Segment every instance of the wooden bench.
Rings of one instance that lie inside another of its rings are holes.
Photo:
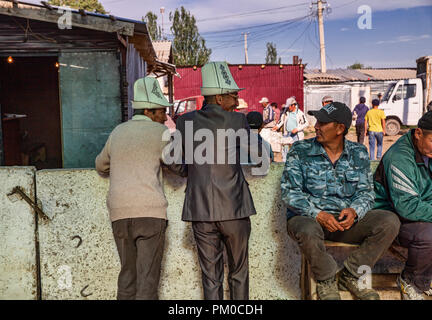
[[[317,300],[316,286],[316,282],[312,274],[309,262],[307,260],[303,254],[301,256],[301,273],[300,277],[301,299],[304,300]],[[400,273],[372,273],[372,287],[375,289],[392,290],[396,290],[396,278]],[[400,247],[395,243],[389,248],[388,253],[400,262],[405,262],[407,255],[407,249]],[[331,248],[348,248],[355,249],[359,247],[359,245],[328,241],[325,241],[325,245],[327,250]],[[347,292],[341,292],[341,297],[348,299],[352,298],[351,294]]]

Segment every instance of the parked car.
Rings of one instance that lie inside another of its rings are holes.
[[[174,103],[174,114],[173,119],[175,123],[177,119],[177,118],[185,113],[201,109],[203,105],[204,97],[202,96],[192,96],[179,100]]]

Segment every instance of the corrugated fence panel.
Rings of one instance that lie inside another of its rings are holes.
[[[0,300],[12,299],[17,300],[32,300],[37,299],[37,276],[35,242],[35,222],[33,210],[25,201],[15,196],[6,196],[11,193],[14,187],[19,186],[32,199],[34,199],[34,167],[0,167],[0,275]]]
[[[303,70],[300,66],[294,65],[283,65],[283,69],[276,65],[266,65],[264,69],[259,65],[243,65],[241,69],[236,65],[231,65],[230,70],[238,86],[246,89],[239,92],[240,98],[244,99],[249,107],[249,111],[257,110],[263,111],[258,102],[264,96],[272,102],[276,102],[279,107],[284,104],[287,98],[291,96],[296,97],[301,109],[303,109]],[[191,67],[180,67],[177,70],[181,77],[175,77],[174,82],[174,91],[175,99],[177,100],[196,95],[200,95],[200,88],[202,84],[201,75],[201,67],[195,70]]]

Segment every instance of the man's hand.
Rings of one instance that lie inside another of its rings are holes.
[[[298,131],[298,129],[296,128],[291,131],[292,134],[296,134]]]
[[[275,126],[270,130],[275,131],[277,131],[279,129]]]
[[[357,215],[354,209],[350,208],[346,208],[342,210],[338,218],[339,221],[341,221],[340,224],[343,228],[345,230],[347,230],[352,226]]]
[[[332,214],[322,211],[321,210],[316,217],[316,219],[320,225],[324,227],[331,232],[340,231],[344,231],[344,229],[341,225]]]

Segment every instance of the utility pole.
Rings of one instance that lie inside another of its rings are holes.
[[[248,59],[247,44],[247,38],[248,32],[244,33],[241,34],[244,35],[244,42],[245,58],[245,64],[248,64]]]
[[[325,49],[324,34],[323,13],[323,3],[326,4],[326,1],[318,0],[318,2],[313,4],[318,4],[318,13],[317,11],[318,17],[319,28],[320,48],[321,68],[321,73],[326,73],[326,58]]]
[[[160,11],[162,19],[162,29],[161,27],[162,31],[161,29],[162,33],[162,39],[164,39],[164,21],[163,17],[164,15],[165,9],[166,8],[162,7],[161,6]]]

